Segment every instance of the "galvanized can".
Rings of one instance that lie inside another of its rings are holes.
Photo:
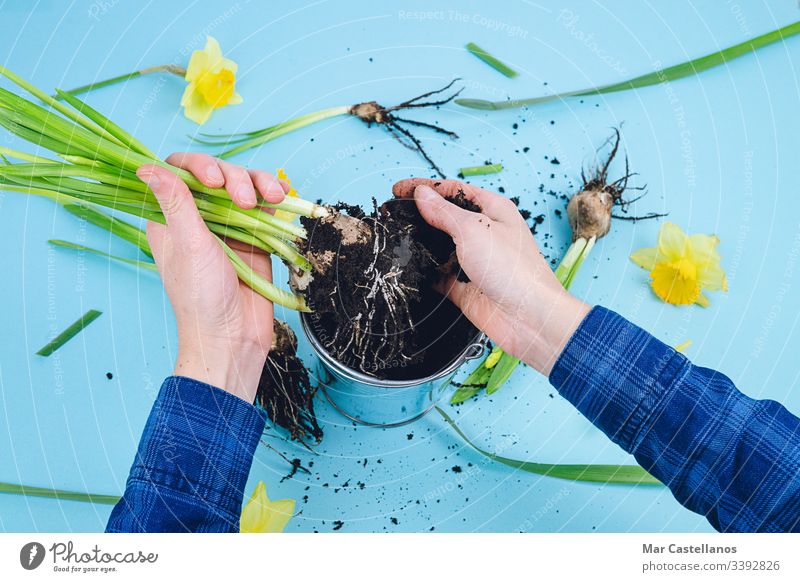
[[[313,332],[309,314],[301,313],[301,326],[318,359],[317,374],[324,395],[334,408],[345,417],[363,425],[386,428],[400,426],[413,422],[432,410],[450,384],[457,370],[464,362],[480,357],[486,349],[487,337],[480,332],[451,363],[436,373],[424,378],[407,380],[382,380],[352,369],[335,360],[323,347]]]

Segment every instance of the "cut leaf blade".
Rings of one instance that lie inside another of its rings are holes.
[[[491,453],[475,445],[458,426],[453,419],[440,408],[436,407],[437,411],[454,431],[475,451],[492,460],[516,469],[535,474],[573,481],[612,484],[637,485],[662,485],[660,481],[638,465],[582,464],[561,464],[541,463],[512,459]]]
[[[47,488],[0,482],[0,493],[39,497],[71,501],[75,501],[109,505],[114,505],[120,500],[119,496],[77,492],[65,490]]]
[[[79,333],[92,322],[100,316],[103,312],[91,309],[72,324],[36,353],[36,355],[47,357],[60,348]]]

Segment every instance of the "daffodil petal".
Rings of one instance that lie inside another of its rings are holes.
[[[242,511],[240,519],[240,533],[281,533],[295,512],[295,501],[290,499],[269,501],[263,481],[259,481],[252,495]]]
[[[669,260],[679,260],[684,256],[688,248],[689,240],[687,236],[681,228],[672,222],[665,222],[661,227],[658,237],[658,249],[663,256]]]
[[[196,50],[191,55],[185,76],[185,79],[190,82],[195,81],[201,75],[203,71],[209,69],[208,56],[204,51]]]
[[[219,69],[229,70],[235,74],[238,70],[238,64],[232,60],[227,58],[223,58],[220,65]]]
[[[212,114],[214,109],[212,105],[208,103],[191,83],[185,90],[181,103],[184,108],[184,113],[186,117],[197,124],[202,125],[208,121]]]
[[[275,213],[275,217],[288,222],[293,222],[297,216],[297,214],[291,213],[287,211],[278,209]]]
[[[271,511],[267,522],[263,531],[266,533],[278,533],[283,532],[287,524],[294,514],[296,504],[294,500],[288,499],[284,499],[271,502]]]
[[[709,298],[705,295],[701,293],[698,297],[695,303],[700,306],[706,308],[710,306],[710,302]]]
[[[243,99],[240,94],[234,92],[230,99],[228,100],[227,105],[237,105],[242,103]]]
[[[727,286],[726,275],[719,263],[712,263],[698,270],[698,281],[703,290],[716,291],[723,290],[727,291]]]
[[[206,44],[204,50],[208,58],[208,62],[211,67],[221,67],[225,59],[223,57],[221,48],[219,43],[213,36],[207,36]]]
[[[657,248],[643,248],[636,251],[632,254],[630,256],[631,261],[637,265],[649,271],[654,269],[660,256],[659,252]]]
[[[705,265],[711,263],[720,262],[720,256],[716,249],[719,243],[718,237],[712,235],[694,234],[689,237],[691,253],[694,261],[701,265]]]

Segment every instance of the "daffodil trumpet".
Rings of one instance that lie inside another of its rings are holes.
[[[445,178],[444,173],[430,157],[419,140],[412,131],[411,127],[426,128],[453,139],[459,138],[457,134],[436,125],[398,116],[399,111],[423,108],[436,107],[447,104],[460,94],[461,90],[441,99],[425,100],[449,90],[459,79],[455,79],[443,88],[422,94],[391,107],[385,107],[374,101],[363,102],[358,104],[333,107],[296,117],[278,124],[249,132],[230,134],[200,134],[202,138],[193,138],[196,142],[211,146],[233,146],[216,155],[222,159],[226,159],[309,125],[331,118],[348,115],[358,118],[370,126],[374,124],[384,127],[394,138],[404,146],[420,154],[430,166],[441,178]]]
[[[224,242],[224,238],[240,241],[277,255],[294,271],[308,270],[311,266],[298,248],[298,243],[307,236],[304,228],[285,219],[262,211],[267,208],[273,208],[289,216],[298,215],[318,218],[329,215],[329,209],[293,195],[279,204],[260,203],[258,208],[248,210],[237,208],[224,189],[206,187],[189,172],[168,165],[127,132],[72,95],[58,91],[64,103],[48,95],[4,67],[0,67],[0,74],[42,101],[48,109],[0,87],[0,125],[19,137],[56,154],[60,159],[53,159],[4,147],[0,151],[0,189],[46,197],[63,204],[92,204],[125,212],[145,219],[162,222],[164,218],[154,194],[136,177],[135,170],[143,164],[156,164],[169,169],[181,177],[191,189],[200,214],[212,232],[217,235],[241,280],[263,295],[276,303],[295,310],[308,310],[304,299],[277,287],[250,269]]]
[[[657,218],[665,214],[650,213],[642,216],[632,216],[628,214],[630,204],[641,198],[625,199],[623,194],[628,190],[641,190],[645,188],[629,186],[629,179],[635,175],[630,172],[627,156],[625,162],[625,174],[613,181],[609,181],[609,168],[618,153],[621,140],[620,131],[615,129],[614,133],[599,149],[611,146],[607,157],[588,176],[584,170],[581,174],[582,182],[581,190],[570,199],[567,206],[567,214],[572,233],[572,243],[555,271],[555,276],[565,289],[569,289],[579,270],[598,240],[609,234],[613,219],[636,221]],[[487,395],[491,395],[503,386],[519,364],[520,360],[496,347],[458,387],[451,399],[451,404],[462,403],[485,389]],[[620,209],[621,214],[614,213],[615,208]]]
[[[52,97],[57,100],[68,100],[67,94],[73,96],[143,76],[158,73],[169,73],[183,78],[188,83],[181,100],[181,105],[187,118],[201,125],[207,122],[215,110],[223,107],[242,103],[242,98],[235,90],[236,74],[239,66],[233,61],[224,57],[217,39],[209,36],[203,49],[194,51],[186,68],[173,64],[168,64],[150,67],[71,89],[64,92],[59,92]]]

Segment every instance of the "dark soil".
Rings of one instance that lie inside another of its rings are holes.
[[[284,323],[276,319],[274,323],[274,339],[259,382],[256,399],[256,403],[264,409],[273,423],[289,432],[292,440],[321,442],[323,432],[318,423],[314,410],[313,401],[316,390],[311,384],[307,370],[296,354],[297,340],[291,329]]]
[[[433,289],[433,284],[446,275],[463,275],[455,255],[455,246],[448,235],[428,225],[420,215],[413,200],[393,199],[365,214],[359,209],[339,207],[342,212],[323,219],[301,219],[309,234],[304,250],[314,266],[313,277],[305,290],[308,303],[313,312],[310,327],[328,352],[346,366],[381,379],[404,380],[421,378],[435,373],[450,364],[479,333],[451,302]],[[450,200],[473,212],[480,209],[462,195]]]

